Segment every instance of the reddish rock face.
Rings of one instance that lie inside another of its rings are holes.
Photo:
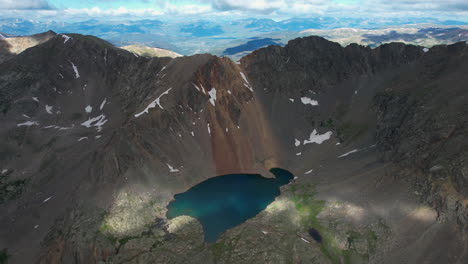
[[[277,148],[271,132],[270,125],[265,118],[261,103],[257,100],[248,80],[242,77],[242,69],[228,58],[218,58],[214,57],[210,62],[200,68],[195,74],[195,78],[192,82],[202,88],[204,93],[208,94],[216,89],[216,99],[213,104],[207,106],[205,116],[207,124],[210,128],[209,139],[211,151],[217,174],[224,174],[245,172],[265,174],[274,164],[266,164],[266,160],[277,160]]]

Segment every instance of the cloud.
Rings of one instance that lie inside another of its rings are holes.
[[[178,1],[171,1],[165,0],[163,1],[156,1],[161,11],[166,15],[197,15],[210,13],[216,11],[209,5],[202,3],[202,1],[190,1],[193,2],[188,4],[184,3],[177,4]]]
[[[328,0],[302,0],[298,1],[290,0],[199,0],[199,2],[210,4],[215,10],[224,11],[243,11],[267,13],[290,13],[297,14],[320,13],[329,12],[333,13],[348,12],[352,13],[364,11],[373,13],[378,12],[384,13],[387,11],[397,11],[402,13],[407,12],[419,12],[432,11],[463,12],[468,11],[468,2],[464,0],[394,0],[390,1],[386,0],[360,0],[350,1]]]
[[[134,19],[143,18],[165,17],[171,19],[175,17],[188,19],[197,18],[221,18],[225,19],[241,17],[264,17],[278,19],[283,19],[293,17],[307,17],[318,16],[341,17],[381,18],[390,17],[429,17],[447,19],[467,20],[468,14],[468,2],[464,0],[323,0],[127,0],[79,0],[86,5],[78,5],[74,8],[70,8],[63,2],[59,5],[57,1],[49,0],[0,0],[0,17],[16,17],[30,19],[34,16],[37,20],[44,16],[51,20],[55,15],[58,20],[65,19],[83,19],[87,17],[111,19],[115,17],[119,19],[125,17]],[[55,7],[48,3],[56,3]]]
[[[286,1],[278,0],[251,0],[253,1],[245,0],[215,0],[210,2],[214,9],[223,11],[234,10],[248,10],[253,11],[270,12],[279,8],[283,7]]]
[[[202,0],[200,1],[211,5],[213,9],[220,11],[246,11],[254,13],[257,12],[265,14],[272,13],[280,13],[295,12],[299,11],[302,13],[306,13],[311,11],[314,13],[320,12],[332,6],[336,5],[335,1],[327,0],[305,0],[299,1],[277,0]]]
[[[0,9],[16,9],[20,10],[45,9],[51,9],[51,7],[47,1],[45,0],[0,0]]]
[[[103,9],[96,7],[91,8],[83,8],[77,9],[69,8],[62,11],[65,15],[74,16],[79,16],[100,17],[109,16],[120,17],[118,16],[133,17],[131,16],[137,17],[141,16],[145,17],[154,16],[158,16],[163,14],[161,11],[153,9],[128,9],[124,7],[113,9]]]

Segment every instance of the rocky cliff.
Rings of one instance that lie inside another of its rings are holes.
[[[468,68],[467,45],[462,43],[425,50],[421,47],[397,43],[387,44],[374,49],[353,44],[345,47],[318,37],[291,40],[286,47],[270,46],[244,57],[240,63],[206,54],[174,58],[146,58],[118,48],[96,37],[68,34],[56,36],[0,63],[0,97],[1,225],[0,248],[11,263],[205,263],[294,262],[339,263],[462,262],[466,259],[467,189],[467,119],[465,73]],[[175,194],[211,177],[232,173],[259,173],[269,178],[268,170],[275,167],[287,168],[298,177],[269,208],[254,218],[224,234],[216,244],[205,244],[200,223],[188,217],[166,220],[165,207]],[[312,225],[325,237],[323,243],[315,243],[306,233]],[[433,247],[443,247],[443,252],[432,253]]]

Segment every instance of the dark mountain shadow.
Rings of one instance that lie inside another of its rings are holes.
[[[15,55],[9,50],[11,49],[11,45],[7,42],[5,38],[1,37],[0,38],[0,64],[9,59]]]

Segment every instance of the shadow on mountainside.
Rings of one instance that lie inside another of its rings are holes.
[[[10,43],[4,38],[0,38],[0,64],[12,57],[14,54],[10,51],[11,47]]]

